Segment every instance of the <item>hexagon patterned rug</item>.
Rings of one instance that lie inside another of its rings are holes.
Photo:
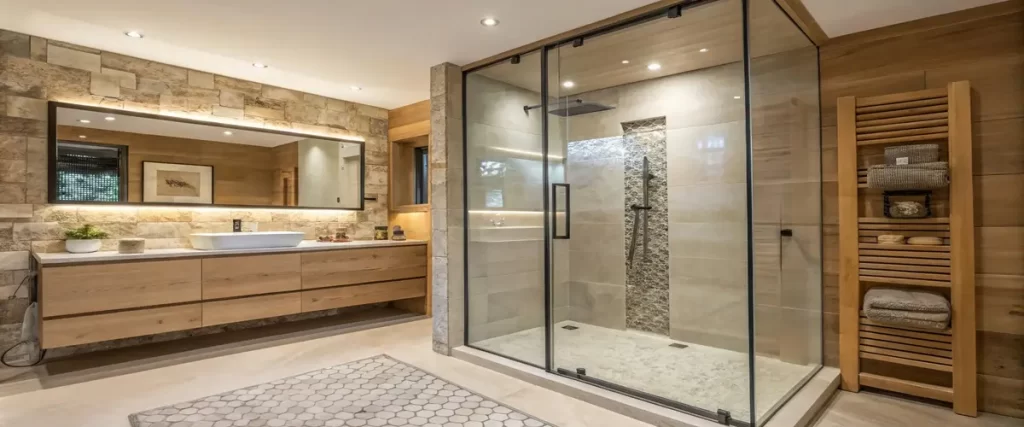
[[[288,378],[130,415],[129,419],[133,427],[234,427],[293,426],[297,427],[344,426],[503,427],[553,427],[547,423],[384,355],[369,358]]]

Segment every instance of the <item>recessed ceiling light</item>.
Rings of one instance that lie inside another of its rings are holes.
[[[699,52],[704,53],[708,52],[710,50],[706,48],[701,48],[699,51]]]
[[[482,19],[480,22],[481,24],[488,27],[492,27],[496,26],[500,23],[497,19],[490,17],[489,17]]]
[[[129,37],[133,38],[140,39],[144,37],[140,32],[136,31],[126,31],[124,34]]]
[[[117,118],[112,116],[108,116],[104,118],[106,119],[104,120],[109,121],[115,121],[116,119]]]
[[[231,131],[224,131],[223,134],[227,136],[229,136],[233,135],[233,132]]]
[[[254,62],[252,65],[253,67],[263,69],[267,68],[269,67],[265,64],[257,62]]]
[[[575,83],[572,81],[566,81],[562,83],[562,86],[566,88],[571,88],[575,86]]]
[[[732,97],[735,99],[740,99],[743,97],[737,95],[737,96]]]
[[[91,123],[91,121],[87,119],[79,119],[78,122],[85,124]]]
[[[350,86],[350,89],[354,91],[361,91],[362,89],[362,87],[352,85],[354,86]]]
[[[79,135],[79,138],[84,139],[88,137],[85,135]]]
[[[624,64],[628,64],[631,62],[628,60],[622,60],[621,63]]]
[[[648,64],[647,68],[652,71],[656,71],[661,69],[661,65],[658,63],[651,63],[649,64]]]

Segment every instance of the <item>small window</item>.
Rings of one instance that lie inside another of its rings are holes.
[[[415,147],[414,151],[415,179],[414,204],[424,204],[428,203],[429,167],[429,162],[428,147]]]
[[[57,177],[57,200],[77,202],[118,202],[127,201],[127,146],[113,145],[58,141],[56,173]]]

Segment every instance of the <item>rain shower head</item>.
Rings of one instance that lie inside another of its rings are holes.
[[[550,109],[547,113],[562,117],[568,117],[614,109],[614,107],[596,103],[587,102],[581,99],[568,100],[562,103],[556,101],[552,104],[556,106]],[[528,112],[533,109],[539,108],[543,105],[534,105],[532,106],[524,106],[524,111]]]

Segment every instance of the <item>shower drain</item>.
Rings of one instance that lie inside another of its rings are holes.
[[[684,349],[688,347],[687,345],[678,343],[674,343],[669,345],[671,347],[679,349]]]

